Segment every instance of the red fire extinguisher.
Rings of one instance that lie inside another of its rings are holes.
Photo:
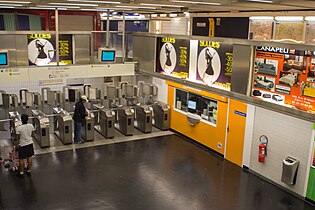
[[[266,162],[265,161],[265,157],[267,154],[267,149],[268,139],[265,135],[261,135],[263,136],[260,136],[259,140],[260,142],[259,146],[258,161],[262,163]]]

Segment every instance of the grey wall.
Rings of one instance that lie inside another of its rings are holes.
[[[28,64],[27,44],[27,35],[11,34],[2,34],[4,35],[0,35],[0,44],[1,42],[0,50],[8,50],[9,52],[9,65],[12,66],[27,66]]]
[[[28,59],[28,51],[27,34],[5,34],[0,34],[0,44],[1,42],[0,50],[9,50],[9,65],[13,67],[14,66],[29,66]],[[79,64],[90,64],[90,52],[91,34],[74,34],[73,37],[74,43],[73,41],[74,49],[74,63]],[[37,33],[31,31],[28,34]]]
[[[307,174],[307,170],[310,166],[308,164],[309,154],[312,138],[312,123],[261,108],[256,107],[252,140],[252,144],[250,162],[250,169],[294,192],[304,197],[304,188]],[[292,186],[287,185],[281,182],[282,166],[282,161],[288,156],[292,156],[300,161],[297,178],[297,183]],[[267,154],[265,163],[258,162],[258,152],[259,138],[262,134],[268,136],[269,142],[267,148]]]
[[[250,73],[250,68],[251,50],[251,46],[247,45],[235,45],[237,44],[233,45],[233,57],[232,68],[231,87],[231,91],[242,94],[246,95],[248,82]]]
[[[135,36],[134,36],[133,40],[134,60],[134,61],[138,61],[138,67],[140,72],[147,72],[151,73],[155,71],[155,63],[156,43],[156,39],[155,37]]]

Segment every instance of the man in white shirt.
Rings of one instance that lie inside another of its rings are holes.
[[[33,142],[33,138],[32,138],[35,134],[35,130],[33,125],[32,124],[28,124],[28,115],[24,114],[21,117],[22,125],[18,126],[16,129],[16,137],[19,143],[19,161],[20,171],[19,175],[23,176],[24,174],[24,160],[27,159],[27,169],[26,173],[29,174],[31,173],[32,161],[32,156],[34,155]]]

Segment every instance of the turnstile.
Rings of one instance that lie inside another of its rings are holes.
[[[49,147],[50,145],[50,140],[49,123],[49,119],[42,111],[38,110],[31,110],[33,116],[34,116],[33,120],[33,124],[35,128],[36,133],[35,134],[35,139],[38,143],[40,147]]]
[[[95,103],[94,107],[99,110],[98,115],[98,120],[95,126],[95,129],[102,135],[107,138],[113,138],[115,135],[115,115],[116,117],[115,111],[112,110],[108,108],[104,108],[103,106],[96,104]]]
[[[61,108],[53,108],[53,112],[58,115],[56,116],[54,120],[54,131],[56,135],[60,139],[63,144],[71,144],[72,142],[72,118],[70,114]]]
[[[134,109],[127,107],[120,107],[115,109],[116,111],[116,119],[115,128],[125,135],[133,135],[134,131],[134,120],[135,116]]]
[[[99,121],[100,127],[100,132],[104,137],[109,138],[113,138],[115,135],[115,125],[114,127],[115,121],[115,112],[108,108],[104,108],[100,110],[99,117],[100,117]]]
[[[170,127],[170,109],[169,105],[161,102],[155,102],[155,103],[151,105],[153,110],[153,125],[159,129],[162,130],[168,130]]]
[[[83,126],[82,134],[81,136],[84,141],[93,141],[94,139],[94,114],[91,112],[89,112],[87,117],[85,119]]]
[[[135,109],[135,117],[134,126],[144,133],[148,133],[152,132],[152,112],[149,106],[147,105],[142,105],[142,104],[134,107]]]

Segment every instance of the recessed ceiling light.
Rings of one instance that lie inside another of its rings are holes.
[[[271,16],[253,16],[248,19],[253,20],[272,20],[275,18]]]
[[[262,3],[273,3],[273,1],[269,0],[246,0],[248,1]]]
[[[209,2],[197,1],[193,1],[179,0],[172,0],[172,2],[186,3],[191,4],[200,4],[211,5],[218,6],[222,4],[220,3]]]
[[[0,3],[9,3],[16,4],[14,3],[19,4],[29,4],[32,2],[20,1],[0,1]]]
[[[114,7],[121,8],[129,8],[144,9],[156,9],[156,7],[142,6],[126,6],[120,5],[122,6],[116,6]]]
[[[77,6],[72,6],[58,5],[37,5],[37,7],[46,8],[65,8],[74,9],[78,9],[81,7]]]
[[[55,10],[55,8],[45,7],[29,7],[29,9],[33,9],[44,10]],[[58,10],[67,10],[67,8],[58,8]]]
[[[308,21],[315,21],[315,16],[309,16],[305,17],[305,20]]]
[[[173,7],[178,8],[183,7],[185,6],[179,5],[173,5],[159,4],[144,3],[140,3],[140,5],[146,6],[150,6],[165,7]]]
[[[66,5],[71,6],[85,6],[96,7],[99,5],[95,4],[83,4],[69,3],[50,3],[48,4],[55,5],[64,5],[68,6]]]
[[[0,6],[7,6],[18,7],[23,6],[25,5],[19,4],[4,4],[0,3]]]
[[[0,8],[8,8],[9,9],[14,8],[16,7],[8,6],[0,6]]]
[[[93,1],[87,0],[68,0],[66,1],[73,2],[81,2],[92,3],[107,4],[121,4],[121,2],[113,1],[99,1],[91,0]]]
[[[303,17],[301,16],[278,16],[274,18],[276,19],[274,20],[281,21],[303,21]]]

